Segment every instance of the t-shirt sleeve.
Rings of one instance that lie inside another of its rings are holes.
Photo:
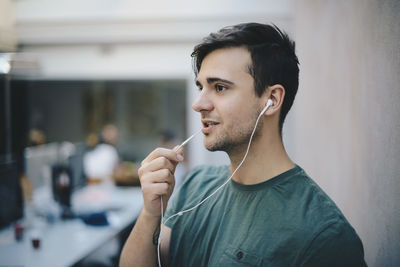
[[[362,243],[355,231],[350,225],[344,222],[335,222],[324,229],[313,239],[302,260],[300,266],[350,266],[354,267],[359,266],[367,266],[364,260],[364,252]]]

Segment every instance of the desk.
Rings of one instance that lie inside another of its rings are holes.
[[[29,231],[25,232],[23,241],[17,242],[14,238],[13,228],[10,227],[0,232],[0,266],[27,266],[31,267],[40,266],[64,267],[72,265],[84,258],[101,246],[113,238],[136,219],[141,209],[143,201],[140,188],[138,187],[118,187],[97,188],[91,187],[86,187],[74,194],[72,201],[73,208],[77,207],[79,211],[106,207],[110,226],[94,226],[86,225],[81,219],[63,220],[59,220],[52,224],[47,225],[41,239],[40,249],[36,249],[32,248]],[[82,205],[82,200],[94,194],[103,197],[104,202],[94,208],[89,205]]]

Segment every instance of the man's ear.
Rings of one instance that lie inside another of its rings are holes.
[[[279,114],[284,98],[285,94],[285,90],[283,86],[279,84],[276,84],[272,86],[267,87],[269,88],[264,92],[266,101],[265,102],[269,99],[273,100],[272,101],[272,104],[264,114],[269,115],[273,115],[273,114],[278,112]]]

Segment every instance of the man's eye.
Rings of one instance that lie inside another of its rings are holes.
[[[217,91],[223,91],[227,89],[228,88],[223,85],[216,84],[218,85],[215,86]]]

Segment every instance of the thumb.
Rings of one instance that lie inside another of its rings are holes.
[[[178,158],[181,158],[180,162],[181,161],[183,160],[184,152],[182,147],[178,147],[180,146],[178,145],[174,147],[173,150],[174,151],[178,154]]]

